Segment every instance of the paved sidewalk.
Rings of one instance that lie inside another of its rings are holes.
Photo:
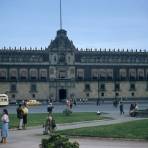
[[[121,123],[132,121],[140,120],[142,119],[146,119],[144,118],[134,118],[122,116],[118,117],[120,118],[115,117],[117,118],[111,119],[98,120],[92,121],[80,122],[76,122],[71,124],[69,123],[61,125],[63,124],[61,124],[57,126],[57,130],[73,129],[78,128],[85,127],[96,126],[107,125]]]
[[[39,143],[41,143],[43,129],[40,127],[37,127],[33,128],[29,128],[26,130],[11,130],[10,133],[9,139],[9,143],[5,145],[0,144],[0,148],[37,148],[39,147]],[[109,116],[114,118],[114,120],[105,119],[105,120],[85,122],[80,122],[69,124],[61,124],[57,125],[57,130],[71,129],[83,127],[96,126],[113,124],[126,122],[129,121],[140,120],[144,118],[133,118],[125,116],[121,116],[117,114],[114,114]],[[118,148],[116,147],[115,146],[115,144],[117,144],[119,148],[120,147],[122,148],[123,146],[127,148],[128,148],[124,143],[122,140],[122,142],[113,140],[113,142],[111,139],[113,146],[111,147],[109,146],[110,144],[108,143],[108,146],[105,143],[109,141],[108,140],[94,139],[86,139],[80,138],[82,139],[75,139],[78,140],[80,143],[80,148],[97,148],[97,147],[95,147],[94,143],[101,145],[101,144],[104,145],[102,148]],[[143,144],[138,142],[136,142],[137,144],[135,148],[138,148],[138,146],[142,148],[148,148],[144,146],[147,145],[148,145],[148,142],[143,142]],[[86,143],[88,143],[87,147],[86,144]],[[129,148],[132,148],[131,145]],[[99,145],[99,148],[101,148],[101,147]],[[135,143],[135,142],[136,141],[132,142]],[[93,146],[94,144],[94,147]],[[122,146],[119,146],[120,145]]]

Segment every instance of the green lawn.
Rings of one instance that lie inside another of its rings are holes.
[[[134,121],[125,123],[109,125],[105,126],[100,126],[92,127],[82,128],[70,130],[59,131],[59,133],[66,135],[75,136],[79,136],[96,137],[113,138],[119,138],[136,139],[147,139],[148,141],[148,119],[144,120],[138,121]]]
[[[69,116],[66,116],[61,113],[55,113],[53,114],[56,121],[56,123],[68,123],[77,122],[84,121],[99,120],[103,118],[104,118],[104,117],[96,115],[96,113],[88,112],[89,113],[84,112],[86,113],[80,112],[82,113],[73,113]],[[28,117],[28,126],[36,126],[43,125],[44,122],[48,114],[46,113],[38,113],[36,114],[29,114]],[[9,114],[10,122],[10,128],[17,127],[18,123],[18,118],[17,120],[16,114]]]

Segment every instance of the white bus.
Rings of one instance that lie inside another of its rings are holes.
[[[8,96],[5,94],[0,94],[0,106],[7,106],[9,103]]]

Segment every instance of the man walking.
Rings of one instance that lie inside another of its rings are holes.
[[[119,105],[120,109],[120,115],[124,114],[123,103],[124,102],[120,101],[120,107]]]
[[[23,125],[23,114],[22,105],[20,103],[19,106],[17,109],[17,117],[19,120],[19,122],[18,129],[21,130]]]

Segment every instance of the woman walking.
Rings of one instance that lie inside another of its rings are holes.
[[[7,109],[4,109],[3,112],[1,119],[2,124],[1,135],[2,138],[1,143],[6,144],[7,143],[8,131],[9,118]]]

